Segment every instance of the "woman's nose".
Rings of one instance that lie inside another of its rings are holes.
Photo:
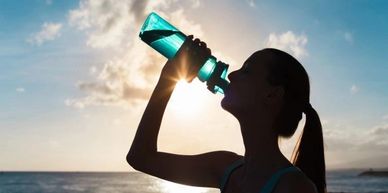
[[[231,82],[233,78],[234,80],[235,74],[236,71],[234,71],[232,72],[228,75],[228,78]]]

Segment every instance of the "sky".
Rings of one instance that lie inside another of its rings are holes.
[[[138,35],[142,22],[151,11],[156,12],[186,34],[192,34],[207,43],[214,56],[230,65],[230,71],[237,70],[254,51],[269,47],[281,49],[295,56],[305,67],[310,77],[311,85],[311,104],[318,111],[323,125],[327,169],[348,168],[378,168],[387,167],[388,153],[388,57],[388,2],[383,0],[367,1],[283,1],[189,0],[185,1],[171,0],[150,1],[132,0],[18,0],[0,0],[0,171],[133,171],[125,159],[146,104],[166,59],[140,40]],[[236,119],[221,108],[220,103],[223,96],[211,94],[197,78],[192,84],[179,83],[166,109],[159,136],[158,147],[160,151],[184,154],[194,154],[217,150],[226,150],[244,154],[244,150],[239,125]],[[303,119],[297,132],[291,139],[281,141],[282,152],[289,157],[304,123]]]

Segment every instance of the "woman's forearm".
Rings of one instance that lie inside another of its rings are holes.
[[[166,106],[176,85],[178,79],[184,79],[189,82],[195,78],[200,67],[211,54],[210,49],[207,49],[205,43],[201,43],[199,39],[192,40],[193,36],[188,36],[183,44],[175,56],[167,61],[162,70],[159,81],[153,92],[141,119],[134,139],[127,157],[127,161],[131,166],[141,168],[146,167],[145,162],[153,158],[157,153],[157,140],[161,123]]]
[[[157,140],[160,127],[164,112],[171,95],[176,85],[176,81],[165,77],[161,76],[153,92],[145,110],[142,117],[137,130],[135,137],[133,141],[129,152],[127,156],[127,160],[131,165],[140,161],[146,158],[146,156],[152,155],[152,154],[157,152]]]

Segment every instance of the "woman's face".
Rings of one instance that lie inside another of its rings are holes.
[[[266,97],[268,92],[271,87],[267,80],[268,72],[267,68],[267,64],[271,57],[264,53],[259,51],[250,56],[244,63],[240,69],[230,73],[228,76],[230,83],[229,88],[226,90],[225,95],[221,103],[222,107],[226,110],[231,113],[235,116],[243,115],[247,113],[256,113],[264,108],[265,97]]]

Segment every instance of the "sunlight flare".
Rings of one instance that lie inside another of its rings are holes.
[[[203,95],[204,86],[198,79],[194,79],[191,84],[183,80],[180,80],[177,84],[169,104],[171,108],[175,114],[185,116],[192,115],[197,113],[202,109],[205,98],[204,93]]]

